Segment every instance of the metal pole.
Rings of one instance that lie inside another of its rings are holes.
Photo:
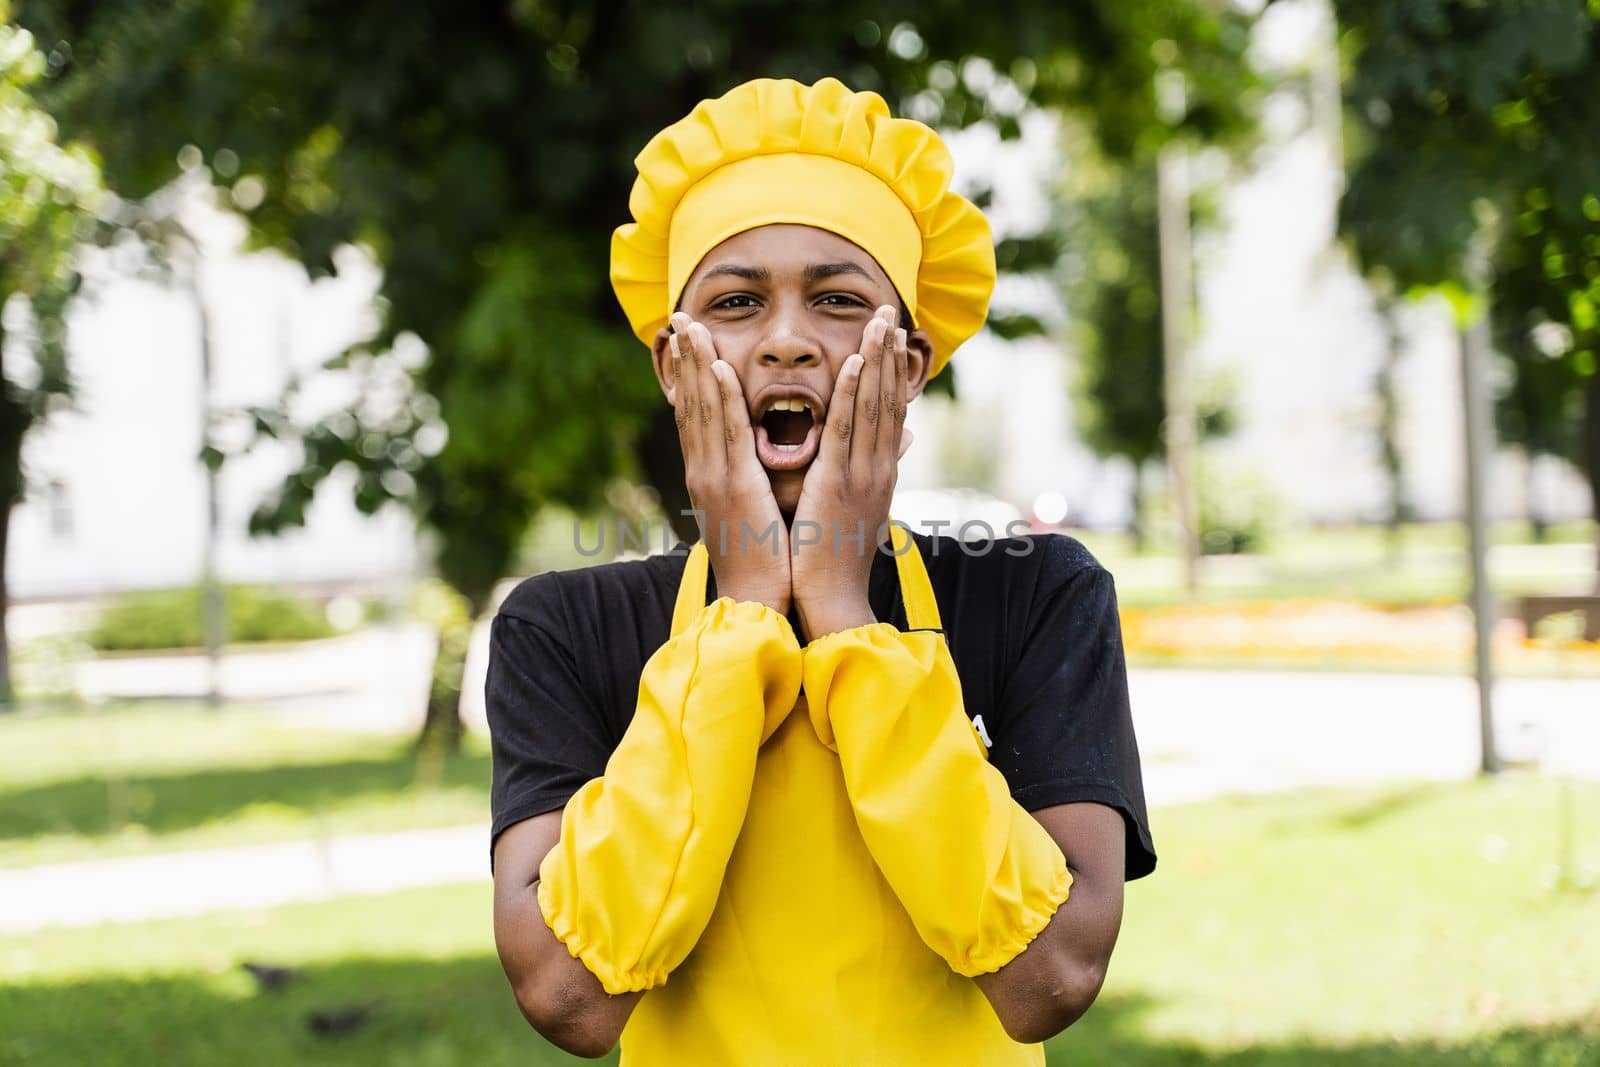
[[[1198,587],[1199,530],[1199,496],[1196,475],[1198,443],[1198,427],[1188,365],[1192,308],[1190,213],[1187,159],[1183,146],[1175,141],[1162,148],[1158,160],[1158,218],[1163,347],[1165,418],[1165,442],[1174,507],[1180,530],[1185,568],[1185,589],[1192,595]]]
[[[205,466],[205,527],[202,570],[202,620],[208,679],[206,702],[211,709],[222,707],[221,676],[221,658],[226,629],[225,606],[217,571],[217,547],[219,520],[217,473],[208,462]],[[202,448],[211,445],[210,421],[213,363],[210,314],[200,277],[201,255],[198,243],[190,241],[190,282],[197,315],[201,369],[200,382],[200,419]]]
[[[1479,699],[1479,717],[1483,774],[1495,774],[1501,769],[1494,736],[1493,703],[1494,678],[1492,641],[1496,607],[1486,564],[1489,545],[1486,499],[1486,487],[1493,438],[1492,404],[1486,375],[1490,349],[1488,289],[1480,286],[1481,312],[1471,325],[1460,331],[1466,456],[1466,505],[1471,571],[1471,604],[1475,627],[1475,670]]]

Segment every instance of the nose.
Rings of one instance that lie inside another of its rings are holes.
[[[798,328],[792,317],[787,314],[778,314],[772,318],[772,330],[762,342],[758,359],[761,365],[771,367],[801,367],[821,363],[821,345]]]

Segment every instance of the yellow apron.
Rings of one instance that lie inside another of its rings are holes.
[[[839,757],[818,739],[802,691],[796,706],[759,750],[751,801],[708,926],[666,983],[645,993],[621,1035],[623,1067],[663,1065],[916,1065],[1043,1065],[1043,1045],[1021,1045],[1006,1035],[983,993],[924,943],[865,846],[848,799]],[[942,628],[937,606],[918,547],[901,526],[891,531],[909,630]],[[671,634],[676,637],[705,604],[708,556],[702,543],[692,548],[676,598]]]

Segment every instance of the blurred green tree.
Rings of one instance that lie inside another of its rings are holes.
[[[1499,408],[1501,432],[1533,453],[1565,456],[1584,470],[1600,515],[1600,264],[1600,38],[1600,0],[1528,0],[1496,4],[1449,0],[1401,4],[1335,0],[1349,75],[1344,88],[1356,164],[1340,209],[1340,227],[1366,268],[1391,276],[1403,290],[1427,286],[1466,296],[1472,243],[1486,234],[1492,249],[1492,316],[1497,346],[1513,374]]]
[[[955,127],[988,120],[1012,138],[1027,102],[1078,111],[1108,154],[1120,159],[1173,132],[1158,117],[1150,83],[1159,63],[1187,71],[1195,88],[1182,127],[1204,140],[1233,120],[1247,32],[1226,0],[1019,0],[979,7],[947,0],[810,5],[771,0],[711,0],[684,10],[637,0],[468,0],[448,5],[317,4],[304,0],[199,0],[159,6],[133,0],[27,0],[20,17],[59,58],[46,100],[65,128],[99,147],[113,188],[140,197],[174,179],[180,150],[196,145],[233,204],[249,219],[253,244],[289,253],[315,276],[331,272],[336,248],[354,241],[373,249],[384,271],[380,328],[334,361],[360,375],[393,376],[400,342],[420,338],[422,353],[402,364],[411,401],[379,411],[362,402],[305,425],[293,422],[284,406],[252,412],[259,433],[300,442],[304,459],[252,523],[261,532],[299,523],[321,479],[343,463],[357,469],[356,502],[366,512],[399,500],[434,539],[438,572],[480,615],[536,510],[549,503],[595,509],[613,476],[646,479],[683,533],[687,502],[674,422],[607,285],[609,234],[626,216],[633,157],[657,129],[750,76],[837,77],[921,119]],[[426,732],[453,743],[459,726],[445,688],[437,686]],[[995,316],[996,329],[1015,334],[1036,328],[1023,317]],[[1028,251],[1008,242],[1000,262],[1020,270]]]
[[[52,412],[70,406],[72,389],[65,338],[65,309],[78,283],[73,251],[89,234],[101,189],[96,164],[84,148],[58,143],[55,121],[36,104],[31,92],[48,68],[28,31],[9,22],[8,0],[0,0],[0,711],[9,710],[13,697],[9,648],[3,623],[7,602],[4,562],[11,511],[25,493],[21,450],[28,431]],[[7,337],[7,310],[22,311],[23,328],[16,337]]]
[[[1156,164],[1146,151],[1124,162],[1110,159],[1069,122],[1066,129],[1069,169],[1062,183],[1058,224],[1064,249],[1061,270],[1075,360],[1072,391],[1078,435],[1099,457],[1124,457],[1132,469],[1129,531],[1139,552],[1149,545],[1145,480],[1150,464],[1165,454],[1166,389],[1162,314]],[[1228,436],[1234,429],[1233,386],[1227,376],[1213,376],[1195,389],[1201,441]],[[1202,224],[1216,213],[1210,190],[1201,189],[1191,202],[1192,212]],[[1251,128],[1241,116],[1236,129],[1219,132],[1235,150],[1248,142]]]

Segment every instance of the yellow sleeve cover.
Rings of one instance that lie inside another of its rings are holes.
[[[796,704],[802,667],[800,648],[788,620],[765,604],[722,597],[700,610],[685,629],[658,648],[642,669],[636,713],[601,775],[574,793],[564,810],[560,840],[541,862],[537,898],[546,924],[612,995],[659,986],[694,946],[710,919],[750,799],[758,748]]]
[[[840,755],[846,789],[867,847],[924,941],[959,973],[969,977],[999,970],[1031,942],[1067,897],[1072,880],[1063,853],[1040,823],[1012,799],[1002,772],[989,763],[981,740],[965,713],[958,673],[941,634],[903,631],[881,622],[830,633],[807,644],[803,654],[803,678],[810,716],[821,740]]]

